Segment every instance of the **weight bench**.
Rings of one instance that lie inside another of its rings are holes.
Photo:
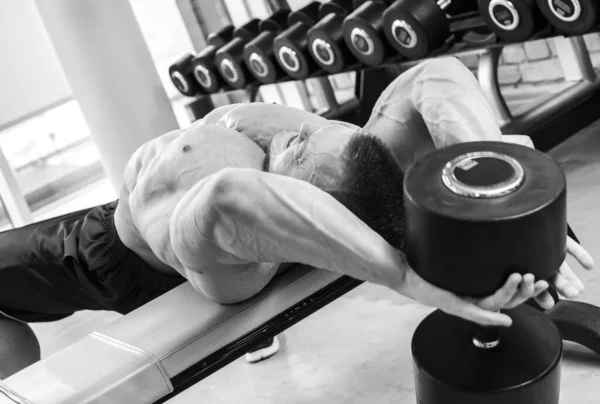
[[[42,404],[120,403],[152,403],[164,401],[243,355],[258,341],[278,334],[357,286],[362,282],[328,271],[297,265],[275,279],[257,296],[240,304],[224,306],[205,298],[187,282],[142,307],[47,358],[2,381],[0,385],[0,403]]]
[[[245,354],[257,342],[277,335],[359,285],[363,282],[332,272],[297,264],[287,272],[277,277],[259,294],[247,301],[234,305],[220,305],[206,298],[187,282],[142,307],[47,358],[0,382],[0,404],[162,403]],[[561,301],[554,310],[568,310],[562,318],[570,318],[559,329],[576,330],[569,335],[573,341],[598,347],[600,343],[600,309],[584,303]],[[505,140],[533,147],[530,139],[525,136],[504,136]],[[568,303],[585,306],[589,312],[564,305]],[[573,313],[580,318],[572,321]]]

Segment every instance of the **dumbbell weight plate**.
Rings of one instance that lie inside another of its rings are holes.
[[[535,4],[535,0],[479,0],[479,10],[487,26],[502,39],[509,42],[521,42],[531,38],[536,31],[540,29],[541,23],[540,12]]]
[[[425,57],[435,50],[441,47],[450,36],[450,25],[444,12],[434,0],[398,0],[384,12],[383,17],[384,32],[387,39],[397,52],[410,59],[417,59]]]
[[[218,71],[222,79],[230,86],[235,89],[242,89],[248,84],[247,76],[251,74],[247,69],[245,65],[237,62],[235,57],[226,53],[222,53],[216,56],[216,63]]]
[[[291,13],[288,19],[289,27],[276,36],[273,42],[273,49],[277,62],[288,75],[296,79],[302,79],[308,77],[310,73],[319,70],[318,66],[311,57],[308,50],[307,33],[311,26],[315,24],[319,19],[319,10],[321,6],[321,2],[313,1],[304,7]]]
[[[213,93],[219,90],[225,83],[217,71],[216,72],[217,66],[215,66],[215,53],[216,49],[212,48],[212,50],[207,48],[207,52],[201,51],[199,55],[192,61],[192,70],[195,80],[202,90],[208,93]]]
[[[274,63],[274,55],[266,53],[264,49],[251,43],[246,46],[244,53],[245,62],[252,75],[260,82],[264,84],[268,84],[276,82],[283,74],[280,67]],[[264,32],[258,35],[266,40],[270,37],[271,41],[276,35],[274,32]]]
[[[335,47],[331,45],[332,41],[328,39],[330,38],[325,39],[319,38],[315,38],[314,40],[310,40],[311,45],[309,49],[310,49],[311,53],[315,59],[322,67],[329,68],[335,65],[338,60],[340,59],[340,55],[336,54]]]
[[[222,77],[228,84],[234,88],[239,89],[246,87],[246,80],[242,72],[243,68],[240,64],[236,63],[232,58],[225,56],[219,61],[218,67]]]
[[[337,14],[329,14],[322,19],[312,28],[307,32],[307,41],[309,45],[309,51],[313,59],[321,68],[329,73],[334,74],[343,71],[348,63],[353,59],[352,55],[344,43],[342,27],[344,17]]]
[[[191,97],[196,95],[200,90],[194,81],[192,75],[192,62],[194,57],[189,54],[182,57],[169,68],[169,75],[173,84],[181,94]]]
[[[376,66],[382,63],[385,57],[384,54],[383,47],[376,31],[370,25],[364,25],[362,26],[355,26],[345,34],[345,41],[351,44],[350,48],[353,54],[362,60],[366,64],[372,66]]]
[[[253,19],[248,22],[234,31],[234,38],[218,50],[215,55],[215,62],[222,78],[232,87],[236,89],[243,89],[253,78],[250,72],[244,62],[244,48],[246,44],[256,37],[259,33],[260,19]]]
[[[478,297],[489,296],[502,286],[512,272],[531,273],[538,279],[549,279],[559,268],[566,256],[566,182],[564,174],[558,165],[544,153],[523,146],[500,142],[469,142],[434,151],[421,158],[406,172],[404,186],[405,229],[407,244],[407,257],[410,264],[421,277],[439,287],[466,296]]]
[[[369,66],[378,66],[385,60],[388,55],[395,53],[393,49],[383,36],[383,21],[381,17],[390,2],[380,1],[366,1],[344,19],[343,26],[344,40],[348,49],[349,49],[356,59]]]
[[[318,66],[309,55],[307,49],[307,40],[306,35],[307,29],[306,25],[295,25],[285,30],[274,39],[273,46],[277,61],[288,75],[296,79],[303,79],[309,76],[310,72],[318,70]]]
[[[194,58],[191,63],[192,76],[195,82],[202,91],[208,93],[213,93],[219,90],[225,84],[218,72],[215,63],[215,54],[219,48],[229,42],[233,37],[234,27],[229,25],[216,32],[209,34],[207,38],[208,46],[200,51]]]
[[[250,72],[260,83],[265,84],[274,83],[285,74],[276,62],[273,50],[273,41],[277,34],[287,27],[290,10],[286,9],[281,9],[273,14],[268,18],[261,22],[259,28],[261,32],[253,39],[244,46],[244,62]]]
[[[537,4],[547,21],[562,32],[569,35],[582,35],[589,32],[599,23],[600,15],[600,3],[596,0],[538,0]]]
[[[420,323],[412,338],[413,365],[417,402],[425,404],[446,404],[450,403],[471,404],[558,404],[560,388],[560,362],[562,355],[562,340],[558,329],[544,313],[525,305],[506,311],[513,321],[512,326],[501,330],[498,344],[488,349],[474,343],[473,336],[478,328],[472,323],[439,311],[433,312]]]
[[[277,59],[283,69],[292,77],[298,79],[306,78],[309,74],[309,61],[301,51],[289,42],[288,44],[283,44],[278,48]]]
[[[263,56],[256,52],[252,52],[248,58],[248,65],[251,66],[251,70],[256,76],[260,78],[264,78],[268,76],[272,67],[268,65],[268,62]]]
[[[194,92],[189,81],[182,75],[180,71],[175,71],[171,73],[171,79],[175,87],[183,94],[189,96],[193,96]]]
[[[214,74],[202,64],[198,64],[200,65],[196,65],[193,72],[197,82],[204,88],[210,91],[214,86],[213,81],[214,83]]]

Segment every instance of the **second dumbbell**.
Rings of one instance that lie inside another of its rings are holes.
[[[343,26],[343,22],[346,16],[354,10],[362,2],[354,0],[332,0],[321,5],[319,12],[320,20],[308,31],[307,36],[308,48],[311,55],[317,64],[325,71],[332,74],[338,73],[343,71],[347,68],[349,64],[356,63],[357,59],[353,55],[344,42]]]
[[[537,3],[546,20],[552,25],[562,32],[568,35],[582,35],[591,32],[596,25],[600,24],[600,2],[597,0],[537,0]]]
[[[285,76],[286,74],[277,62],[273,48],[273,39],[286,28],[288,24],[288,19],[290,12],[287,8],[276,12],[266,19],[261,22],[259,27],[260,33],[257,37],[248,42],[244,49],[244,58],[246,65],[253,76],[260,82],[264,84],[274,83]]]
[[[207,38],[208,46],[200,51],[194,58],[191,63],[193,75],[197,83],[204,93],[213,93],[218,91],[226,85],[221,76],[215,63],[215,55],[218,49],[230,41],[233,37],[234,26],[228,25],[215,33],[211,33]]]
[[[244,61],[244,49],[247,43],[259,34],[260,19],[253,19],[248,22],[234,31],[233,35],[233,39],[219,49],[215,55],[215,63],[222,77],[232,88],[237,89],[245,88],[248,84],[254,80]]]
[[[348,48],[355,57],[363,63],[369,66],[377,66],[390,57],[398,55],[384,37],[382,15],[391,2],[391,0],[368,0],[358,7],[344,19],[343,26],[344,39]]]
[[[297,79],[302,79],[319,70],[319,66],[314,62],[308,51],[307,32],[319,19],[319,9],[322,4],[317,1],[313,1],[304,7],[289,14],[288,21],[288,28],[275,37],[273,44],[273,50],[279,64],[290,77]]]
[[[543,17],[534,0],[478,0],[480,13],[490,29],[506,42],[522,42],[528,40],[537,32],[544,28],[547,24]]]

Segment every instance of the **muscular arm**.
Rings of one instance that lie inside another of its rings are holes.
[[[229,266],[253,262],[297,262],[348,275],[358,279],[387,286],[396,290],[402,284],[407,265],[404,255],[395,249],[331,196],[306,182],[283,176],[247,169],[226,169],[210,177],[190,191],[175,209],[170,226],[172,247],[180,261],[188,271],[202,273],[209,267]]]
[[[453,144],[472,141],[491,140],[500,141],[502,137],[496,119],[476,78],[460,61],[452,57],[425,61],[403,73],[389,85],[379,98],[364,129],[382,138],[392,149],[403,166],[411,165],[412,161],[431,149],[446,147]]]
[[[312,113],[296,108],[281,105],[258,102],[252,103],[238,104],[222,111],[215,110],[214,115],[209,118],[213,119],[219,116],[219,119],[214,122],[221,126],[238,131],[249,138],[264,150],[268,147],[273,137],[279,133],[292,131],[297,133],[303,124],[309,122],[319,127],[327,124],[329,121],[316,114]]]

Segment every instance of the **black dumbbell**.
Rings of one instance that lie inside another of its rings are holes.
[[[307,32],[308,47],[310,54],[318,65],[324,70],[332,74],[338,73],[344,70],[348,64],[356,60],[344,42],[343,29],[343,22],[346,16],[365,1],[358,2],[355,0],[333,0],[326,3],[322,4],[319,10],[320,21]]]
[[[180,93],[186,96],[192,97],[201,92],[201,91],[197,84],[194,80],[193,75],[192,60],[195,58],[190,54],[186,54],[179,59],[172,65],[169,68],[169,75],[173,84]]]
[[[448,16],[449,13],[458,14],[477,10],[477,2],[472,0],[397,0],[384,12],[383,21],[385,36],[398,53],[409,59],[417,59],[425,57],[433,51],[442,47],[451,36],[453,32]]]
[[[218,49],[233,38],[234,26],[228,25],[215,33],[209,34],[207,38],[208,46],[199,52],[192,62],[192,68],[194,77],[197,83],[202,90],[207,93],[214,93],[223,87],[225,83],[218,72],[215,62],[215,55]]]
[[[546,20],[553,26],[563,33],[569,35],[582,35],[590,32],[594,27],[600,23],[600,2],[597,0],[538,0],[537,4]]]
[[[396,55],[396,53],[384,37],[382,15],[386,8],[391,4],[391,0],[368,0],[358,7],[346,17],[343,23],[343,31],[345,43],[353,55],[360,61],[369,66],[376,66],[381,64],[386,59],[392,55]]]
[[[404,176],[404,196],[406,255],[408,263],[422,278],[435,285],[463,296],[478,298],[495,292],[513,272],[532,273],[537,281],[550,279],[565,260],[567,235],[567,183],[561,167],[544,153],[521,145],[490,141],[462,143],[433,151],[415,162]],[[494,327],[480,326],[438,310],[421,322],[414,334],[411,345],[417,403],[430,404],[559,404],[563,336],[549,315],[525,305],[501,311],[512,318],[511,327]],[[567,332],[576,335],[586,329],[588,341],[599,340],[593,325],[571,321]],[[458,232],[462,235],[460,242],[454,242]],[[580,311],[571,314],[582,317],[587,315]]]
[[[273,42],[273,48],[277,61],[287,74],[296,79],[302,79],[319,70],[318,66],[309,54],[307,47],[308,46],[306,35],[311,26],[315,24],[319,18],[318,14],[321,3],[314,1],[304,7],[289,14],[288,21],[288,28],[276,36]]]
[[[234,30],[233,37],[230,41],[217,50],[215,57],[216,65],[221,76],[225,82],[235,89],[241,89],[254,80],[244,61],[244,48],[246,44],[256,37],[259,33],[259,26],[261,21],[258,19],[251,19],[250,21]]]
[[[260,34],[249,42],[244,49],[244,60],[251,74],[260,82],[264,84],[273,83],[285,76],[285,73],[276,60],[273,49],[273,39],[288,26],[287,21],[291,10],[283,9],[276,12],[268,18],[262,21],[259,26]]]
[[[508,42],[523,42],[530,38],[547,24],[535,3],[535,0],[479,0],[479,9],[482,16],[489,28],[500,38]]]

